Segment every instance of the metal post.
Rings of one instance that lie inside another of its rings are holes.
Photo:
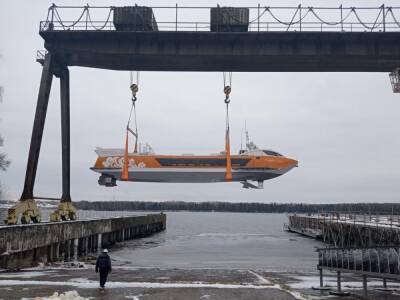
[[[101,253],[102,245],[102,235],[100,232],[98,235],[98,240],[97,251],[99,255]]]
[[[84,240],[84,250],[85,256],[88,256],[89,252],[89,239],[92,237],[86,237]]]
[[[299,19],[300,29],[300,33],[302,30],[302,11],[301,4],[299,4]]]
[[[337,273],[337,287],[339,294],[341,291],[341,273],[339,270]]]
[[[393,221],[393,217],[394,211],[393,212],[394,209],[392,204],[391,218],[390,223],[390,227],[392,228]]]
[[[70,240],[66,240],[64,244],[64,261],[68,261],[70,256]]]
[[[343,33],[343,7],[341,3],[340,7],[341,19],[341,30]]]
[[[382,8],[383,16],[382,15],[383,21],[383,30],[385,33],[386,29],[386,21],[385,10],[385,6],[386,5],[382,4]]]
[[[322,289],[323,285],[323,269],[321,268],[319,269],[320,281],[320,286]]]
[[[35,116],[32,133],[30,146],[27,165],[24,186],[23,192],[21,196],[21,200],[33,199],[33,192],[37,168],[41,145],[47,110],[53,75],[51,68],[52,61],[50,52],[45,55],[43,67],[36,108]]]
[[[175,27],[177,28],[175,28],[177,32],[178,17],[178,5],[176,2],[176,12],[175,16],[176,14],[175,19],[175,24],[176,26]]]
[[[56,6],[54,3],[53,3],[51,7],[51,23],[55,22],[54,21],[54,10]]]
[[[367,292],[367,275],[363,275],[363,288],[364,296],[366,297],[368,293]]]
[[[88,27],[88,15],[89,17],[88,13],[89,15],[88,6],[89,5],[85,6],[86,12],[86,16],[85,27],[86,31]]]
[[[78,259],[78,238],[76,238],[72,241],[74,241],[74,261],[76,262]]]
[[[258,4],[258,33],[260,30],[260,4]]]
[[[54,260],[58,261],[59,259],[59,253],[60,243],[58,242],[54,244]]]
[[[70,94],[69,75],[69,71],[66,67],[62,72],[60,78],[61,107],[61,124],[62,146],[62,194],[61,201],[71,202],[70,189]]]

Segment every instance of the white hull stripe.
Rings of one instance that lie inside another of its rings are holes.
[[[129,173],[156,173],[160,172],[165,173],[165,172],[178,173],[182,172],[183,173],[224,173],[226,172],[225,168],[128,168]],[[250,169],[252,170],[240,169],[236,170],[232,169],[232,173],[264,173],[277,174],[281,174],[285,173],[292,168],[287,168],[285,169],[277,169],[273,170],[269,169],[265,170]],[[93,171],[100,173],[115,173],[122,172],[122,169],[114,168],[93,168]]]

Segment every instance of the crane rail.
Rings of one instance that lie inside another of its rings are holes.
[[[308,6],[265,6],[260,4],[256,6],[242,7],[249,9],[250,19],[248,29],[251,32],[289,31],[294,32],[314,32],[336,31],[343,32],[387,32],[400,31],[400,7],[382,5],[378,7],[354,7],[348,6],[330,7]],[[39,32],[51,30],[58,31],[68,30],[85,31],[114,31],[113,14],[115,6],[58,6],[54,4],[49,7],[46,19],[40,22]],[[213,7],[203,6],[176,6],[157,6],[151,7],[157,21],[158,31],[210,31],[211,25],[208,11]],[[228,16],[234,20],[235,16]]]

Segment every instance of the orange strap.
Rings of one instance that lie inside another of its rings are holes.
[[[227,95],[225,100],[226,106],[226,133],[225,142],[226,162],[226,169],[225,180],[228,181],[232,181],[232,171],[231,164],[230,145],[230,139],[229,120],[229,105],[230,101],[229,99],[229,95]]]
[[[226,150],[225,148],[226,154],[226,173],[225,177],[226,181],[232,181],[232,174],[231,163],[230,146],[229,131],[229,127],[226,132]]]
[[[128,171],[129,165],[128,148],[129,143],[128,142],[128,131],[127,129],[126,136],[125,146],[124,157],[123,166],[121,176],[121,180],[126,181],[128,181],[129,177],[129,173]]]

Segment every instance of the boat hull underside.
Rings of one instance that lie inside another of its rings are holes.
[[[224,182],[226,181],[225,176],[225,168],[207,169],[172,169],[168,168],[140,169],[129,169],[129,177],[128,181],[145,182],[159,182],[182,183],[201,183]],[[248,180],[255,181],[262,181],[272,179],[281,175],[289,171],[291,168],[275,170],[232,170],[232,181],[244,181]],[[121,169],[92,169],[96,172],[100,173],[105,176],[121,180]]]

